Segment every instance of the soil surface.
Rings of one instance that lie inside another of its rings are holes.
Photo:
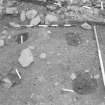
[[[80,105],[84,103],[84,105],[100,105],[104,100],[104,89],[101,74],[98,56],[97,51],[96,42],[94,36],[93,31],[89,30],[91,31],[84,30],[78,25],[67,28],[50,28],[26,29],[29,33],[29,39],[22,44],[21,45],[17,43],[14,39],[16,35],[22,32],[26,31],[26,30],[17,30],[9,29],[9,32],[13,34],[11,39],[6,40],[6,44],[4,48],[0,48],[0,72],[2,75],[6,75],[12,67],[13,68],[18,67],[22,77],[22,83],[19,85],[15,87],[8,89],[2,88],[1,86],[0,91],[1,95],[0,96],[0,104],[3,105],[36,105],[76,105],[80,104]],[[99,73],[100,77],[97,81],[98,85],[98,89],[92,94],[84,95],[80,95],[75,92],[62,91],[63,88],[72,90],[72,82],[71,75],[72,73],[81,72],[86,72],[84,71],[89,70],[92,74],[97,75]],[[34,63],[30,66],[26,68],[22,68],[17,61],[18,57],[19,57],[20,51],[29,46],[34,46],[34,48],[32,52],[34,56]],[[78,43],[76,42],[79,40],[72,41],[72,43],[77,43],[75,46],[75,44],[71,45],[66,41],[68,41],[66,37],[67,33],[71,34],[74,32],[79,35],[80,42]],[[97,26],[97,30],[100,36],[101,33],[103,44],[101,40],[100,44],[102,49],[103,57],[103,61],[104,59],[104,30],[103,26]],[[42,53],[46,54],[46,58],[39,58]]]
[[[9,75],[13,82],[16,81],[17,85],[12,86],[8,88],[3,87],[1,81],[0,82],[0,105],[105,105],[104,101],[105,99],[105,91],[102,78],[100,66],[97,49],[96,42],[93,30],[94,29],[86,30],[80,27],[81,24],[75,24],[68,27],[47,27],[43,28],[39,27],[25,28],[16,28],[9,26],[8,22],[12,21],[21,24],[26,25],[29,21],[21,22],[18,17],[13,16],[11,20],[11,16],[4,16],[0,21],[0,38],[5,37],[5,45],[2,47],[0,47],[0,80],[4,77],[8,76],[8,75],[13,69],[13,73],[17,67],[21,77],[21,83],[17,77]],[[20,65],[18,61],[21,51],[30,46],[34,58],[34,62],[29,66],[25,68]],[[105,35],[104,36],[105,31],[105,27],[101,25],[97,25],[96,27],[102,53],[103,62],[105,66]],[[47,12],[41,7],[35,6],[33,7],[32,3],[27,5],[25,4],[18,8],[21,10],[27,8],[31,8],[35,9],[41,13]],[[19,35],[25,34],[28,37],[24,37],[24,43],[21,44]],[[78,75],[79,73],[83,73],[82,80],[80,77],[76,80],[74,74]],[[95,83],[91,81],[90,76],[95,76]],[[75,89],[75,85],[73,84],[78,84],[78,81],[82,84]],[[86,79],[84,73],[89,73],[89,75],[86,75]],[[86,82],[80,82],[84,79]],[[86,85],[90,88],[85,88]],[[86,91],[83,93],[82,89]]]

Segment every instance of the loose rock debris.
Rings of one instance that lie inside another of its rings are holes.
[[[96,51],[95,46],[95,42],[92,38],[92,24],[105,24],[104,14],[104,0],[103,2],[92,0],[32,0],[3,0],[0,4],[0,17],[1,15],[0,21],[1,27],[7,30],[5,37],[10,37],[5,40],[10,44],[4,46],[3,40],[1,38],[0,47],[0,55],[1,53],[0,60],[0,69],[3,69],[2,64],[3,63],[9,62],[11,66],[16,66],[17,69],[13,72],[8,73],[0,79],[0,89],[3,87],[4,90],[13,90],[14,97],[15,101],[14,101],[13,105],[19,102],[19,104],[24,105],[24,103],[28,103],[30,105],[36,105],[34,104],[40,105],[41,103],[44,105],[54,104],[61,105],[64,103],[67,105],[72,105],[73,104],[77,105],[81,104],[87,105],[87,100],[90,105],[99,105],[96,101],[101,99],[98,96],[93,94],[98,94],[102,96],[100,93],[104,93],[103,88],[99,90],[101,86],[100,79],[98,73],[96,73],[98,76],[91,76],[91,73],[87,72],[84,73],[84,70],[95,65],[93,64],[94,58],[94,52]],[[69,100],[71,99],[75,100],[74,96],[75,97],[79,97],[83,96],[79,102],[77,99],[75,103]],[[53,97],[52,101],[47,98],[49,95]],[[33,98],[30,99],[30,94],[34,94]],[[94,72],[99,72],[96,66],[96,71],[92,70]],[[21,84],[22,86],[21,88],[17,87]],[[81,71],[77,74],[74,72]],[[35,79],[39,76],[39,80]],[[6,105],[6,100],[3,104]],[[86,97],[93,97],[90,99]],[[14,41],[12,43],[12,37]],[[60,92],[65,93],[64,95]],[[23,100],[28,98],[28,100]],[[13,64],[11,65],[11,61]],[[99,98],[95,98],[95,96]],[[85,42],[88,41],[88,43]]]

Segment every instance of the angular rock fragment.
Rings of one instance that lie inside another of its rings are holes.
[[[58,17],[55,15],[51,14],[47,14],[45,18],[45,23],[47,24],[53,22],[57,22],[58,21]]]
[[[1,86],[5,88],[9,88],[17,86],[17,85],[21,84],[21,80],[17,74],[15,73],[8,73],[1,81]]]
[[[65,34],[65,38],[67,45],[71,46],[75,46],[75,47],[81,44],[82,42],[82,40],[79,33],[71,32]]]
[[[82,28],[88,30],[92,29],[91,25],[90,25],[87,23],[83,23],[81,26]]]
[[[96,92],[96,91],[98,87],[97,80],[96,79],[91,77],[91,75],[87,72],[83,73],[79,73],[76,78],[76,79],[73,80],[72,83],[73,90],[78,94],[83,95],[88,95]]]
[[[1,82],[1,86],[4,88],[10,88],[12,86],[12,82],[8,79],[10,78],[4,78]]]
[[[20,14],[20,19],[22,22],[26,20],[26,13],[23,9]]]
[[[31,20],[29,25],[31,26],[35,26],[38,25],[41,21],[40,17],[38,16],[35,17]]]
[[[19,64],[20,63],[22,67],[26,67],[30,66],[30,63],[31,65],[34,61],[34,58],[32,53],[30,49],[28,48],[22,50],[19,58],[18,59]]]
[[[15,39],[18,44],[22,44],[26,41],[27,41],[29,37],[29,33],[27,32],[23,33],[21,33],[17,35],[16,34],[16,39]]]

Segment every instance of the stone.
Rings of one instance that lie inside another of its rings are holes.
[[[5,78],[2,80],[2,84],[3,88],[7,88],[7,89],[11,87],[12,86],[12,82],[8,79],[10,78]]]
[[[6,14],[18,14],[18,11],[16,7],[7,7],[5,11]]]
[[[21,26],[21,25],[15,22],[9,22],[9,25],[15,28],[20,28]]]
[[[0,39],[0,47],[3,47],[4,45],[4,40],[2,39]]]
[[[9,72],[6,76],[5,74],[5,77],[0,80],[0,86],[4,87],[2,88],[7,88],[8,89],[12,87],[14,87],[20,84],[21,84],[21,80],[18,75],[17,73],[13,73]]]
[[[1,5],[0,6],[0,17],[3,13],[4,7]]]
[[[18,59],[19,64],[20,63],[22,67],[26,67],[30,66],[30,63],[31,65],[34,61],[34,58],[32,52],[29,48],[24,49],[22,50],[19,58]]]
[[[26,13],[23,9],[20,14],[20,19],[23,23],[26,19]]]
[[[72,80],[76,79],[76,74],[74,73],[72,73],[70,77],[71,77]]]
[[[45,59],[47,57],[46,53],[41,53],[40,55],[40,59]]]
[[[33,19],[37,14],[38,12],[34,9],[30,10],[29,9],[26,13],[26,17],[29,19]]]
[[[90,25],[87,23],[83,23],[81,26],[83,29],[90,30],[92,29],[91,25]]]
[[[30,21],[30,26],[34,26],[38,25],[41,21],[40,17],[38,16],[37,16]]]
[[[45,23],[47,24],[51,22],[57,22],[58,21],[58,17],[56,15],[52,14],[47,14],[45,18]]]
[[[89,2],[89,0],[82,0],[83,3]]]

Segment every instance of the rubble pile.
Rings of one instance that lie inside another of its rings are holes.
[[[69,25],[71,21],[80,22],[100,23],[103,23],[103,25],[105,21],[104,16],[105,15],[104,6],[105,2],[104,1],[94,0],[14,0],[14,2],[9,0],[6,0],[9,2],[4,2],[0,4],[1,17],[6,14],[16,16],[20,16],[20,21],[23,23],[26,21],[29,21],[28,24],[21,24],[19,27],[24,26],[28,27],[37,26],[40,24],[46,25],[54,23],[59,24],[57,23],[65,24],[69,23]],[[19,10],[19,8],[18,7],[23,3],[29,3],[36,6],[40,6],[42,8],[46,10],[46,13],[43,13],[39,11],[34,8],[30,8]],[[10,26],[16,27],[12,25],[14,24],[10,24]],[[16,24],[18,24],[17,22]]]

